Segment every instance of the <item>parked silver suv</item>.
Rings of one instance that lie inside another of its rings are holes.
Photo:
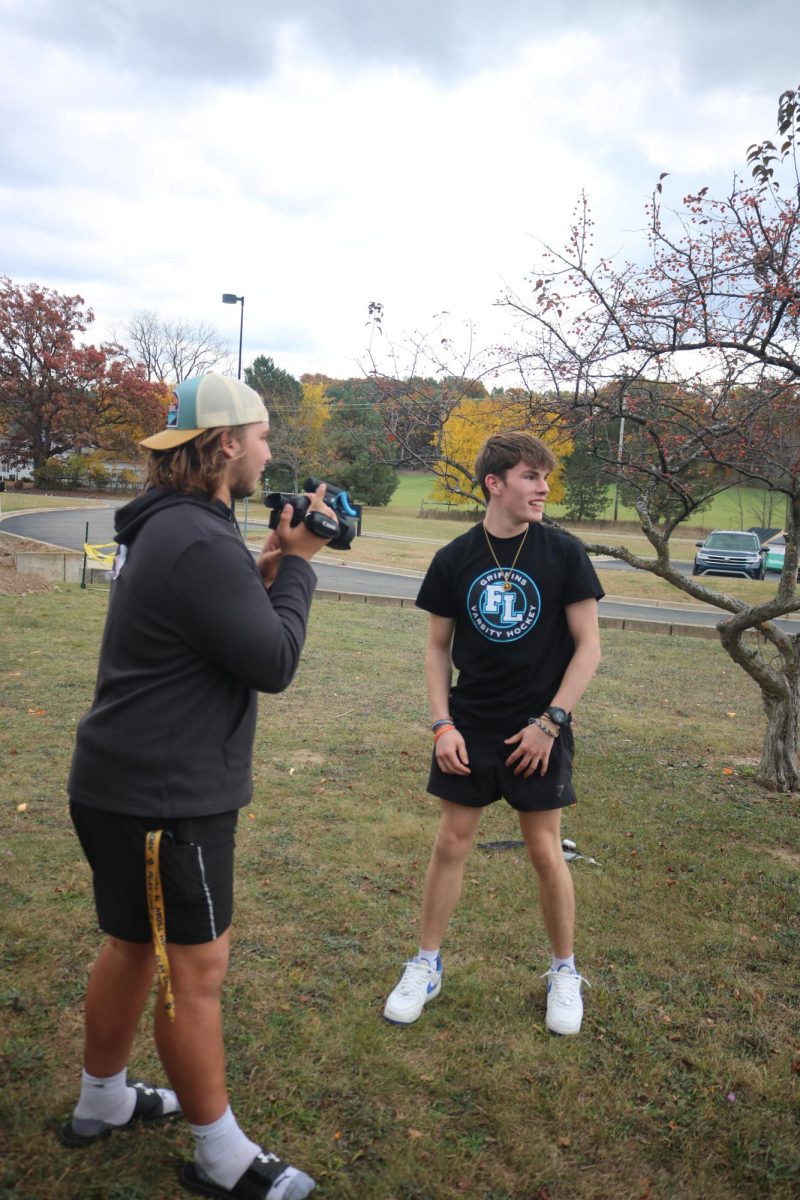
[[[694,560],[693,575],[731,575],[760,580],[764,578],[764,563],[758,536],[751,532],[717,530],[708,535],[705,541],[696,543],[698,550]]]

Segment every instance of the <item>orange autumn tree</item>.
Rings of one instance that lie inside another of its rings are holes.
[[[572,443],[553,414],[532,415],[541,409],[533,407],[529,395],[512,390],[491,395],[462,397],[449,414],[442,427],[439,443],[439,457],[433,467],[436,477],[431,494],[432,499],[460,506],[483,507],[484,501],[480,488],[473,476],[474,463],[480,446],[492,434],[524,429],[541,438],[560,459],[572,452]],[[563,472],[560,467],[550,478],[550,501],[558,503],[564,496]]]
[[[50,458],[95,449],[117,453],[133,451],[138,433],[157,428],[162,415],[159,387],[148,382],[141,366],[132,365],[120,346],[110,342],[97,346],[85,343],[82,337],[94,320],[94,315],[80,295],[69,296],[35,283],[19,284],[7,276],[0,276],[0,428],[3,432],[3,454],[12,464],[42,467]]]

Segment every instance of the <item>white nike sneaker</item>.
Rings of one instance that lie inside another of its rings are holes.
[[[588,982],[579,974],[574,972],[567,966],[562,966],[556,971],[549,969],[543,977],[548,979],[547,997],[546,1028],[552,1032],[564,1036],[577,1035],[580,1031],[583,1013],[583,1005],[581,995],[581,985]]]
[[[441,956],[437,955],[435,969],[425,959],[415,958],[407,963],[401,979],[386,1001],[383,1016],[390,1023],[402,1025],[411,1024],[419,1018],[425,1005],[439,994],[442,984],[442,965]]]

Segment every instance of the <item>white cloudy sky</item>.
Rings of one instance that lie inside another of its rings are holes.
[[[689,188],[726,185],[743,164],[747,146],[773,134],[779,92],[800,82],[800,8],[790,0],[448,0],[0,0],[4,68],[0,105],[0,273],[82,295],[96,312],[96,341],[140,308],[212,323],[237,346],[239,309],[220,305],[223,290],[244,295],[244,361],[265,352],[292,373],[354,374],[364,354],[368,301],[383,302],[387,335],[428,328],[441,310],[473,319],[484,342],[503,335],[494,301],[505,286],[520,287],[537,258],[537,239],[561,243],[578,192],[589,192],[604,248],[634,251],[646,200],[661,170],[676,203]]]

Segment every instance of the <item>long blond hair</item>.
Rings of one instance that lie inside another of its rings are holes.
[[[222,448],[222,435],[227,432],[233,439],[241,440],[246,425],[203,430],[191,440],[165,451],[150,450],[148,464],[148,485],[159,487],[170,487],[181,493],[189,493],[196,488],[200,488],[212,494],[216,492],[224,476],[227,461]]]

